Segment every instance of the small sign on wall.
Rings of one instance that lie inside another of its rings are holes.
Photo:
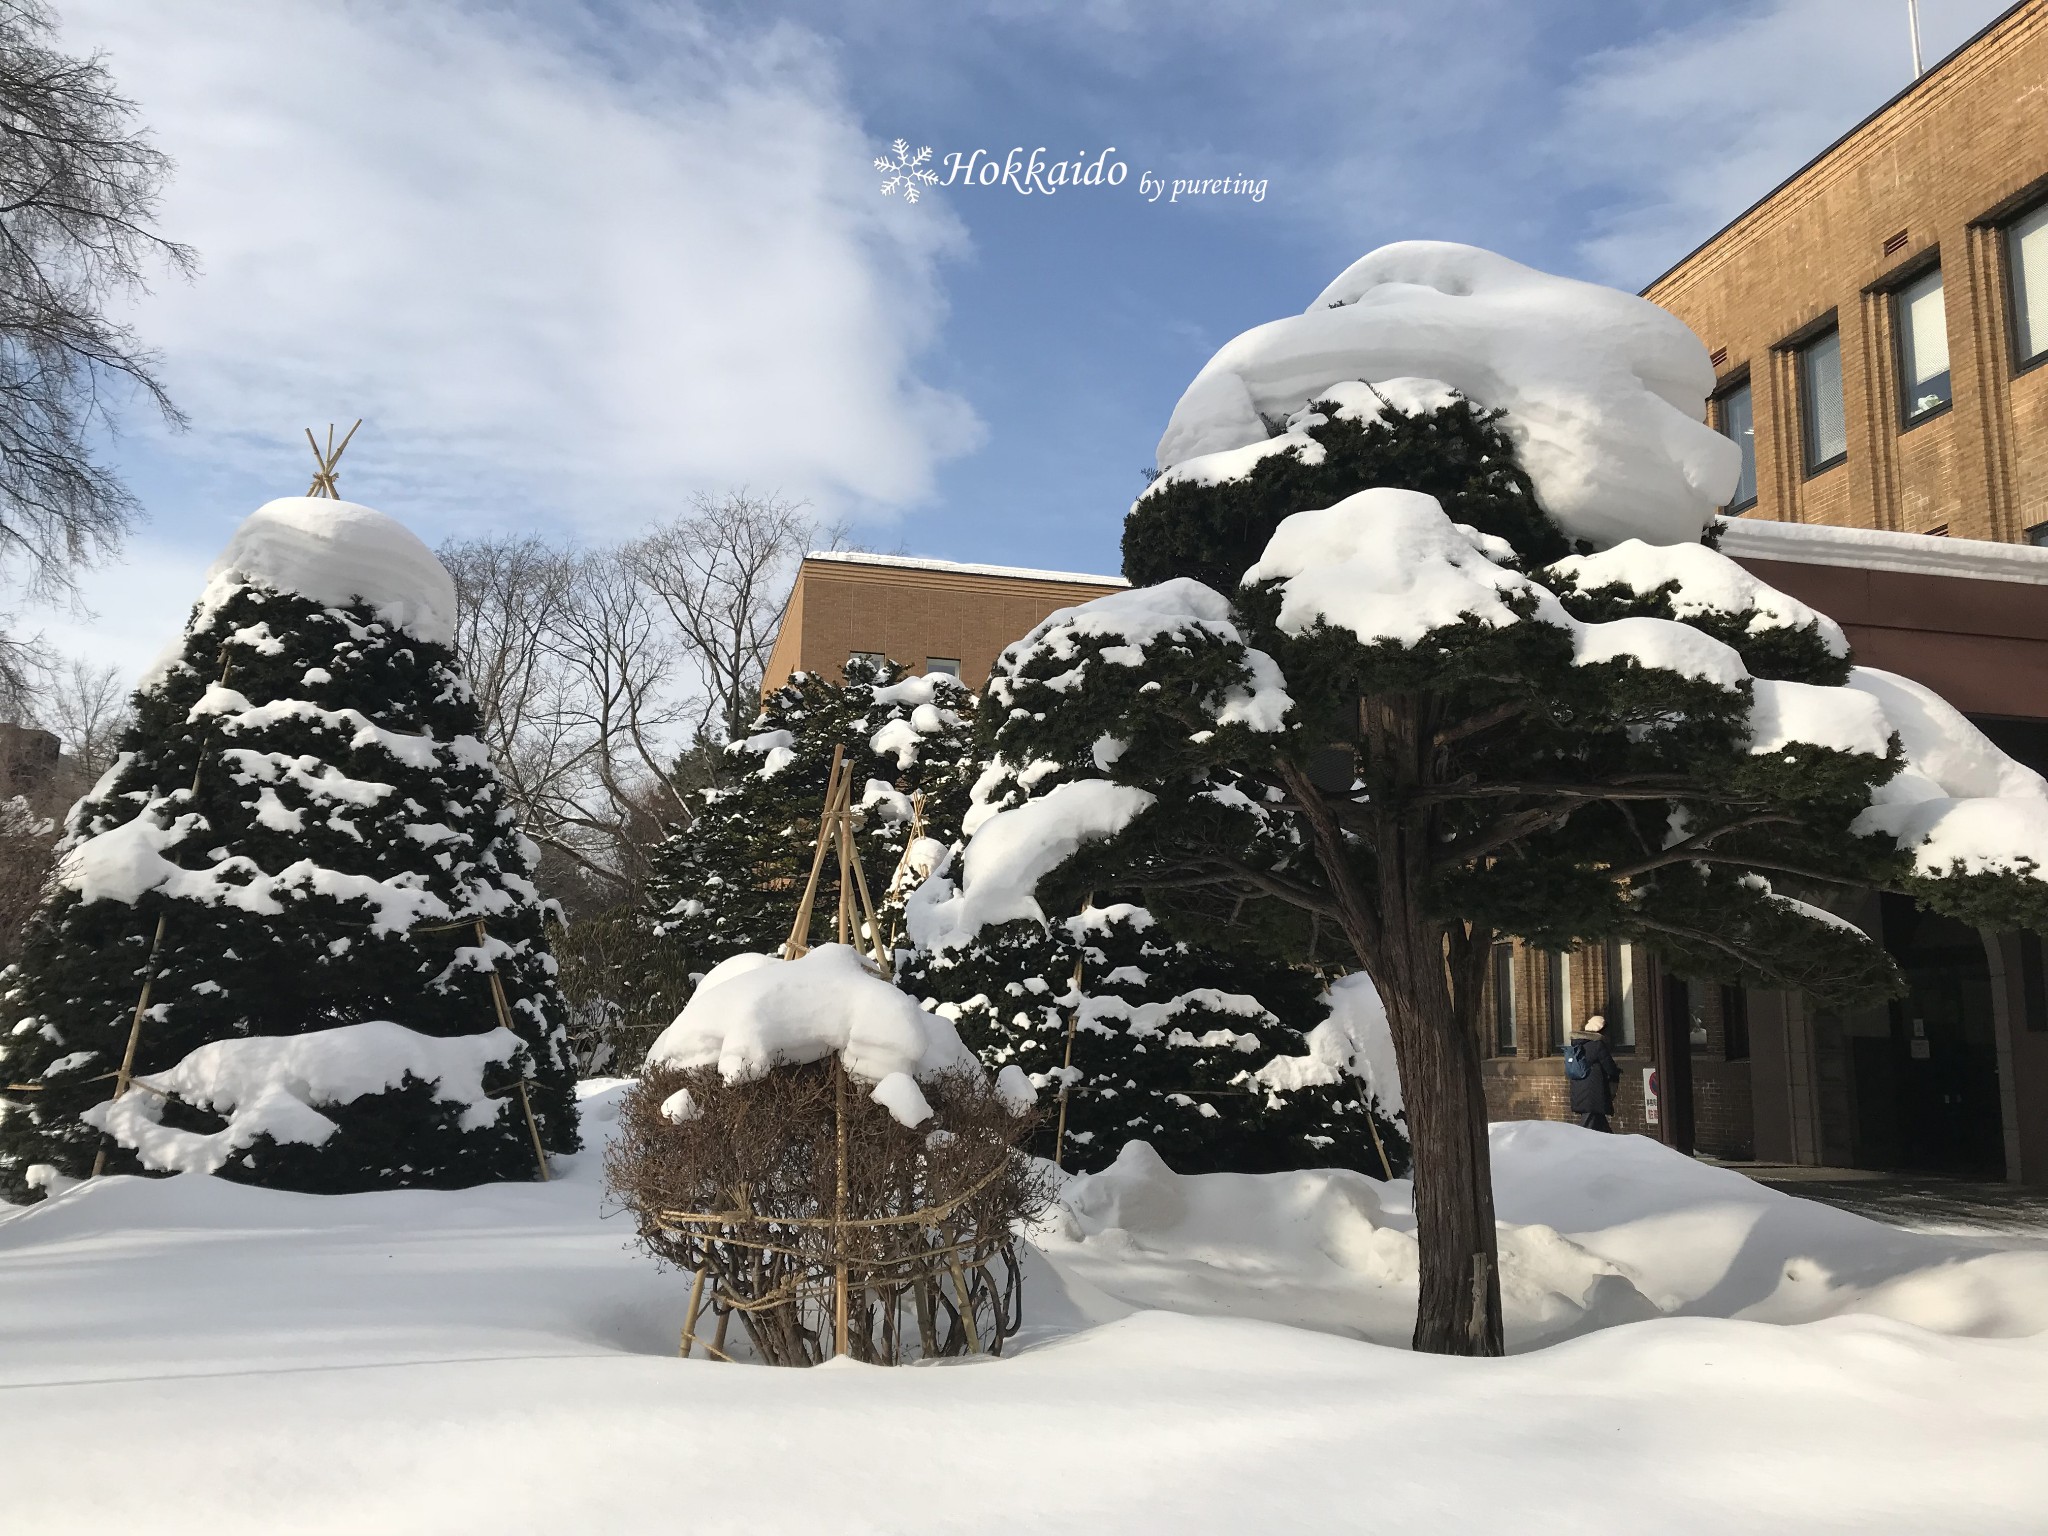
[[[1646,1067],[1642,1069],[1643,1075],[1643,1094],[1646,1125],[1660,1125],[1660,1104],[1659,1100],[1657,1071],[1655,1067]]]

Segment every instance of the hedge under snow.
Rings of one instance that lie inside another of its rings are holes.
[[[503,1101],[486,1095],[483,1080],[489,1068],[508,1066],[521,1048],[519,1037],[502,1028],[456,1037],[427,1036],[388,1021],[371,1021],[294,1036],[258,1036],[212,1042],[193,1051],[168,1071],[137,1078],[120,1098],[88,1108],[81,1118],[136,1152],[145,1167],[155,1170],[212,1174],[263,1135],[280,1142],[322,1146],[340,1127],[320,1108],[347,1105],[362,1097],[399,1088],[408,1076],[431,1085],[438,1100],[461,1105],[460,1128],[479,1131],[497,1119]],[[167,1095],[225,1118],[225,1127],[209,1134],[162,1125]]]

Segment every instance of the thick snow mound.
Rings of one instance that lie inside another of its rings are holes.
[[[754,1080],[777,1066],[806,1064],[837,1054],[850,1075],[879,1086],[896,1075],[912,1080],[979,1066],[946,1018],[922,1011],[909,996],[875,974],[852,946],[823,945],[790,962],[759,955],[733,956],[705,976],[682,1011],[648,1051],[647,1065],[691,1069],[715,1065],[727,1083]],[[881,1101],[902,1119],[916,1107],[896,1086]]]
[[[483,1082],[490,1069],[507,1067],[521,1047],[517,1036],[501,1027],[472,1036],[430,1037],[389,1021],[371,1021],[292,1036],[250,1037],[212,1042],[197,1049],[168,1071],[137,1078],[125,1095],[87,1110],[82,1118],[137,1153],[144,1166],[156,1170],[212,1174],[264,1134],[281,1143],[324,1144],[339,1126],[320,1110],[400,1087],[407,1075],[433,1086],[438,1099],[463,1106],[459,1122],[465,1130],[481,1129],[495,1121],[503,1101],[486,1095]],[[160,1124],[167,1095],[225,1117],[226,1125],[214,1133],[197,1133]]]
[[[450,645],[455,633],[456,604],[453,581],[428,546],[393,518],[358,504],[326,498],[290,497],[269,501],[246,519],[210,570],[202,607],[210,606],[235,587],[253,584],[299,595],[326,606],[341,606],[358,600],[372,606],[386,622],[425,641]]]
[[[1876,1315],[1936,1332],[1984,1337],[2024,1337],[2048,1331],[2048,1249],[2002,1249],[1979,1241],[1908,1233],[1768,1189],[1737,1173],[1696,1162],[1644,1137],[1595,1133],[1555,1122],[1516,1122],[1490,1128],[1507,1334],[1511,1351],[1531,1350],[1595,1328],[1661,1316],[1706,1316],[1795,1325],[1851,1314]],[[1413,1325],[1418,1270],[1410,1181],[1379,1182],[1344,1169],[1259,1175],[1177,1175],[1144,1143],[1132,1143],[1108,1170],[1072,1179],[1033,1241],[1077,1295],[1098,1295],[1124,1307],[1255,1317],[1403,1346]]]
[[[1103,1172],[1073,1178],[1034,1241],[1059,1272],[1133,1304],[1208,1314],[1248,1313],[1388,1343],[1402,1342],[1413,1326],[1419,1259],[1411,1221],[1383,1196],[1405,1197],[1407,1185],[1385,1185],[1348,1170],[1313,1170],[1263,1175],[1174,1173],[1144,1142],[1132,1142]],[[1502,1289],[1510,1343],[1528,1349],[1594,1328],[1655,1316],[1657,1311],[1620,1267],[1541,1225],[1501,1230]]]
[[[1847,656],[1848,644],[1838,623],[1766,584],[1732,559],[1701,544],[1652,545],[1633,538],[1595,555],[1570,557],[1551,566],[1551,571],[1587,591],[1618,585],[1641,597],[1675,582],[1669,598],[1675,618],[1687,620],[1708,615],[1750,613],[1747,629],[1753,633],[1778,628],[1799,628],[1813,623],[1831,655]]]
[[[1704,345],[1676,317],[1633,294],[1542,273],[1473,246],[1419,241],[1385,246],[1351,265],[1301,315],[1258,326],[1227,343],[1187,386],[1158,445],[1157,464],[1164,471],[1200,456],[1249,448],[1269,440],[1266,418],[1289,418],[1339,383],[1424,379],[1441,381],[1481,406],[1501,408],[1543,507],[1569,535],[1605,547],[1636,536],[1661,545],[1694,542],[1733,489],[1740,468],[1737,446],[1705,424],[1705,401],[1715,383]]]
[[[946,878],[932,879],[912,893],[904,915],[911,940],[921,950],[942,950],[968,943],[986,926],[1021,919],[1048,922],[1035,896],[1036,884],[1088,842],[1113,837],[1155,801],[1146,790],[1088,778],[1058,785],[1043,796],[989,816],[977,826],[961,860],[962,878],[957,891]]]

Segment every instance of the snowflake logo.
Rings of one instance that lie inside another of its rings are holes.
[[[925,187],[938,184],[938,174],[925,166],[932,153],[930,146],[921,147],[913,153],[906,140],[899,138],[891,144],[892,155],[877,157],[873,162],[874,168],[885,174],[880,190],[885,197],[901,194],[906,202],[914,203],[918,201]]]

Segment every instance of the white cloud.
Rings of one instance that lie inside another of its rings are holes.
[[[1702,21],[1590,57],[1565,95],[1552,148],[1573,182],[1598,192],[1609,211],[1597,215],[1579,249],[1593,276],[1634,288],[1652,279],[1912,80],[1906,8],[1902,0],[1769,0],[1737,9],[1706,8]],[[2005,8],[2009,0],[1922,0],[1923,57],[1929,67]]]
[[[368,418],[344,465],[343,488],[436,532],[560,520],[598,534],[633,528],[692,489],[748,483],[871,515],[927,496],[936,462],[974,446],[982,429],[965,402],[918,377],[944,311],[934,268],[965,239],[943,208],[885,203],[867,164],[875,149],[846,105],[823,46],[807,31],[769,24],[735,35],[678,8],[621,8],[601,17],[556,9],[289,0],[183,0],[177,6],[74,0],[65,7],[67,46],[106,48],[116,79],[180,167],[162,210],[165,231],[198,247],[205,275],[144,300],[138,321],[196,429],[165,449],[294,492],[308,467],[300,427]]]

